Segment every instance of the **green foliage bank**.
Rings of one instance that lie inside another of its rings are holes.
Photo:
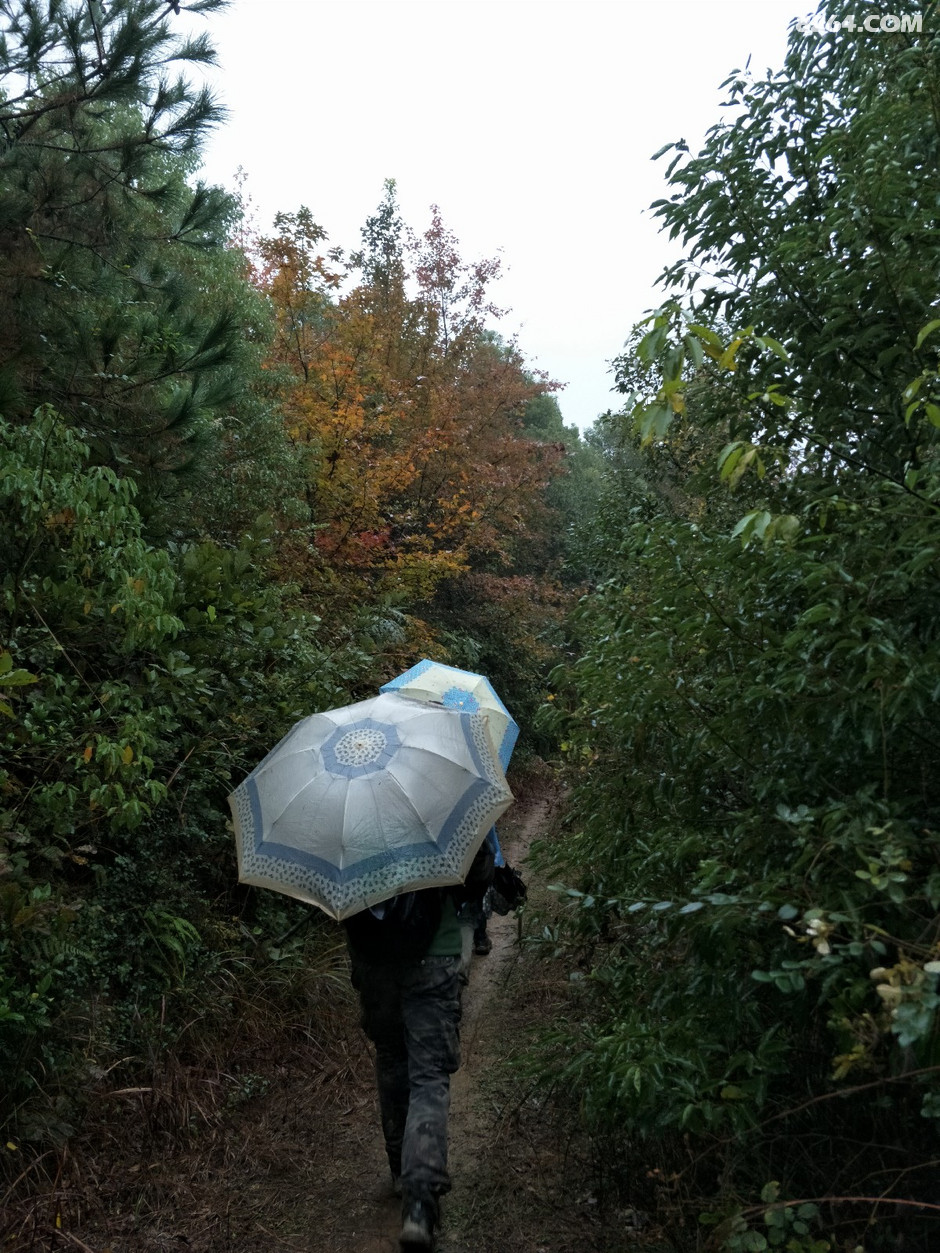
[[[213,59],[206,38],[180,39],[163,0],[76,4],[0,5],[0,827],[0,1172],[27,1189],[41,1184],[34,1163],[53,1161],[98,1093],[140,1077],[220,1036],[249,1007],[269,1016],[277,965],[290,955],[268,942],[289,929],[299,910],[235,889],[224,796],[293,721],[315,707],[343,703],[372,662],[352,630],[326,642],[319,619],[277,568],[275,536],[301,494],[301,475],[282,428],[277,373],[261,368],[271,314],[243,276],[243,258],[225,247],[236,206],[223,191],[190,184],[201,134],[220,117],[215,101],[176,72]],[[307,987],[300,977],[283,999],[303,1004]],[[188,8],[210,16],[221,4],[205,0]],[[267,514],[276,483],[279,515]]]
[[[336,928],[287,897],[239,887],[225,797],[299,717],[365,697],[432,646],[452,663],[488,668],[522,721],[551,665],[564,590],[539,582],[562,561],[562,548],[533,526],[513,563],[483,565],[426,605],[411,593],[374,595],[349,561],[329,561],[315,542],[341,515],[312,498],[310,471],[325,448],[292,438],[285,417],[295,379],[273,350],[278,308],[245,251],[231,246],[241,212],[233,197],[196,179],[200,140],[222,115],[210,93],[192,85],[192,69],[215,59],[208,37],[180,37],[179,6],[160,0],[26,0],[0,4],[0,1198],[0,1245],[58,1248],[88,1194],[89,1171],[71,1193],[64,1179],[84,1152],[159,1156],[212,1131],[217,1112],[264,1085],[245,1059],[261,1036],[270,1062],[271,1039],[328,1049],[330,1008],[343,955]],[[556,407],[543,404],[511,418],[533,441],[514,440],[520,473],[578,447]],[[187,12],[212,18],[225,0],[194,0]],[[356,489],[367,501],[373,465],[364,455]],[[560,491],[551,505],[571,517],[577,503]],[[457,396],[451,418],[467,426],[465,396]],[[400,503],[392,501],[383,534],[391,537]]]
[[[568,1024],[548,1042],[554,1070],[579,1089],[587,1119],[621,1160],[621,1186],[636,1206],[664,1218],[679,1248],[828,1250],[936,1248],[940,1102],[940,773],[940,403],[936,212],[940,191],[940,25],[928,5],[922,31],[854,37],[793,32],[784,68],[762,80],[736,73],[727,83],[730,120],[712,129],[700,154],[675,147],[658,216],[686,253],[666,278],[674,300],[644,323],[618,367],[627,415],[603,426],[609,485],[593,550],[600,584],[575,615],[581,660],[559,675],[549,720],[564,742],[577,783],[575,816],[558,858],[570,899],[569,940],[589,969],[587,1024]],[[850,10],[833,3],[822,15],[844,17]]]

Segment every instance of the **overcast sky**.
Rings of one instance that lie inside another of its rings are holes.
[[[395,178],[404,219],[419,233],[427,227],[432,203],[439,205],[467,260],[500,255],[505,270],[493,298],[511,310],[498,329],[516,336],[527,361],[567,385],[558,396],[566,422],[585,427],[615,402],[608,367],[636,321],[661,298],[653,284],[675,249],[659,236],[647,206],[664,192],[664,162],[649,159],[664,144],[682,138],[693,148],[721,116],[719,84],[750,58],[753,73],[782,65],[789,22],[815,6],[795,0],[270,0],[235,0],[230,10],[208,22],[222,67],[213,80],[230,117],[206,148],[202,176],[231,187],[236,169],[243,166],[260,228],[269,230],[274,214],[307,205],[336,246],[357,248],[360,227],[382,198],[384,179]]]

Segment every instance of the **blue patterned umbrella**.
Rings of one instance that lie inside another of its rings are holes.
[[[466,712],[480,712],[486,718],[503,770],[507,769],[519,732],[519,727],[485,676],[426,659],[422,660],[408,670],[382,686],[380,692],[393,692],[419,700],[437,703]]]
[[[385,693],[374,699],[301,719],[228,798],[234,821],[240,881],[276,890],[318,906],[338,920],[404,891],[462,883],[487,831],[513,800],[482,715],[432,705]]]
[[[514,746],[519,734],[519,728],[486,676],[426,659],[422,659],[408,670],[381,687],[380,692],[390,692],[468,712],[479,712],[485,717],[503,769],[507,771]],[[498,865],[505,865],[495,828],[488,835]]]

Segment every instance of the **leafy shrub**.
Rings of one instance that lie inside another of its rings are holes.
[[[27,426],[0,425],[3,454],[0,502],[7,565],[3,578],[4,675],[8,712],[3,720],[2,821],[0,828],[0,1050],[6,1114],[30,1090],[39,1066],[49,1078],[67,1064],[76,1017],[86,1020],[89,1003],[99,1006],[94,1048],[106,1053],[131,1041],[145,1056],[150,1046],[145,1023],[167,1014],[160,998],[175,993],[174,1015],[233,948],[214,921],[218,910],[239,913],[244,903],[235,893],[233,851],[225,820],[225,795],[292,722],[311,708],[344,701],[343,674],[325,664],[316,640],[317,620],[291,608],[289,590],[264,577],[271,546],[263,519],[234,551],[208,543],[156,548],[144,541],[133,483],[89,462],[89,448],[48,409]]]

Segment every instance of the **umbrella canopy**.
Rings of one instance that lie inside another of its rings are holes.
[[[422,659],[407,671],[382,686],[381,693],[393,692],[419,700],[439,703],[446,707],[470,713],[482,713],[486,720],[503,769],[507,770],[513,749],[519,734],[519,728],[485,676],[426,659]]]
[[[487,830],[513,799],[482,715],[431,705],[389,693],[366,701],[311,716],[298,722],[228,798],[234,821],[240,881],[276,890],[316,905],[338,920],[407,890],[462,883]]]

